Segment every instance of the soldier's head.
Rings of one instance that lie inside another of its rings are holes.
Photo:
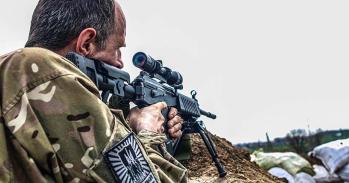
[[[123,67],[121,56],[120,48],[125,46],[125,35],[126,23],[124,15],[119,4],[113,0],[39,0],[33,14],[31,24],[28,40],[25,47],[42,47],[53,51],[64,56],[68,51],[74,51],[84,56],[100,60],[119,68]]]

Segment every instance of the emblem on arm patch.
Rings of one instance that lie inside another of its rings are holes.
[[[124,183],[156,183],[156,180],[151,170],[149,165],[144,156],[136,140],[134,133],[130,133],[130,134],[126,136],[123,140],[109,149],[104,155],[104,159],[111,169],[112,172],[117,181]]]

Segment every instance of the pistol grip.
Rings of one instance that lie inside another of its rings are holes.
[[[161,111],[161,112],[164,118],[164,123],[163,124],[165,129],[165,133],[167,133],[168,129],[168,120],[169,108],[167,107],[165,108]]]
[[[169,128],[168,130],[168,117],[170,109],[169,107],[166,108],[161,111],[161,112],[164,118],[164,121],[163,126],[165,130],[164,132],[165,132],[167,139],[166,144],[165,142],[166,146],[167,151],[171,154],[173,154],[174,150],[174,142],[170,136],[168,132]]]

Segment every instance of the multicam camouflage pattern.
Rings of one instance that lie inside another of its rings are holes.
[[[47,50],[39,48],[24,48],[0,57],[0,113],[0,182],[115,182],[108,167],[104,162],[102,155],[109,147],[118,142],[131,132],[120,110],[110,110],[100,99],[98,90],[92,82],[71,63],[61,56]],[[146,158],[158,182],[187,182],[186,169],[171,156],[166,151],[163,145],[165,139],[164,135],[143,131],[138,134],[143,154],[147,154]]]
[[[164,182],[170,182],[173,180],[183,180],[183,182],[186,182],[187,172],[182,170],[185,170],[185,167],[181,164],[173,157],[166,151],[165,142],[167,138],[165,135],[159,135],[153,132],[142,131],[139,133],[139,137],[142,143],[145,144],[145,148],[148,153],[150,158],[155,165],[156,170],[160,170],[162,171],[157,171],[159,175],[161,180]]]

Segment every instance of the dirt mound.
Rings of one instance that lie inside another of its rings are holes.
[[[269,174],[265,171],[260,168],[254,163],[250,162],[250,156],[248,151],[241,148],[234,147],[230,142],[223,138],[210,134],[215,144],[220,160],[224,166],[228,174],[223,178],[219,178],[217,170],[212,160],[210,155],[207,150],[205,145],[199,135],[195,134],[196,135],[192,135],[192,154],[191,159],[182,161],[183,165],[188,168],[190,181],[194,183],[217,182],[254,182],[263,183],[282,182],[282,180],[275,177]]]

